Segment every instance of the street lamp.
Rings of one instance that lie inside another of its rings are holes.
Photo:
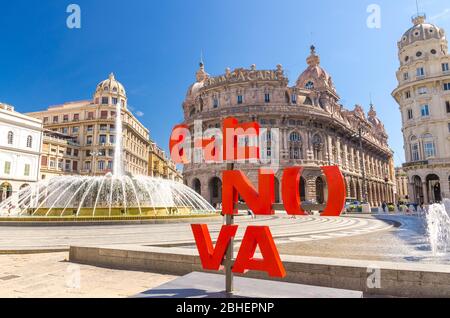
[[[101,153],[96,151],[92,151],[90,154],[93,159],[92,160],[93,166],[91,170],[91,171],[94,177],[96,174],[96,159],[95,161],[96,157],[97,157],[101,155]]]
[[[360,163],[361,170],[362,176],[362,198],[364,203],[368,203],[367,182],[366,177],[366,173],[363,155],[363,137],[365,133],[365,131],[363,131],[363,128],[361,123],[359,123],[358,128],[358,132],[353,134],[352,135],[353,138],[358,138],[359,143]]]

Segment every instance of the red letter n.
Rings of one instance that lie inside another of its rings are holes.
[[[223,215],[238,214],[237,205],[239,193],[245,202],[255,215],[274,215],[273,204],[275,200],[274,187],[274,173],[270,170],[261,170],[259,171],[258,186],[258,192],[253,186],[248,178],[240,171],[224,171],[223,176],[223,187],[222,191],[223,205]]]

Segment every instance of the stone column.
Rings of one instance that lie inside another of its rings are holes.
[[[337,159],[336,157],[336,162],[338,166],[342,166],[341,157],[341,143],[340,138],[337,138],[336,141],[336,153]]]
[[[424,204],[428,204],[429,203],[428,192],[427,182],[422,182],[422,187],[424,199]],[[421,203],[420,201],[419,204]]]

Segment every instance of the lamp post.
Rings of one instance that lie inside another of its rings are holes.
[[[94,177],[96,174],[96,156],[97,158],[100,154],[100,152],[94,151],[90,153],[92,158],[92,163],[93,165],[91,170]]]
[[[363,128],[361,124],[359,124],[358,128],[358,132],[351,136],[358,139],[360,158],[360,163],[362,178],[362,199],[363,203],[367,203],[367,186],[366,173],[363,155]]]

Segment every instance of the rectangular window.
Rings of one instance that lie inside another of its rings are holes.
[[[90,150],[86,150],[85,155],[86,153],[86,157],[90,157],[91,155],[91,151]]]
[[[101,124],[100,127],[101,132],[102,131],[106,131],[107,129],[107,125],[105,124]]]
[[[213,108],[218,108],[219,106],[219,100],[216,98],[214,98],[213,101]]]
[[[243,102],[243,96],[242,95],[238,95],[237,98],[237,102],[238,104],[242,104]]]
[[[297,95],[296,94],[292,94],[291,98],[292,100],[292,104],[296,104],[297,102]]]
[[[420,77],[424,76],[425,75],[425,71],[423,67],[419,67],[421,68],[417,68],[416,73],[417,76]]]
[[[409,78],[409,72],[408,74],[407,72],[403,74],[403,78],[404,80],[408,80]]]
[[[108,115],[108,111],[101,111],[100,115],[101,119],[107,119]]]
[[[424,143],[424,150],[426,158],[435,157],[435,150],[434,143],[431,141],[429,141]]]
[[[73,121],[79,121],[79,114],[74,114],[73,117]]]
[[[408,119],[409,120],[413,119],[413,113],[412,109],[408,109],[407,111],[407,115]]]
[[[70,156],[72,155],[72,149],[71,148],[67,148],[66,150],[66,154]]]
[[[105,144],[107,142],[106,135],[100,135],[99,138],[99,143],[101,144]]]
[[[46,124],[48,123],[49,118],[48,117],[44,117],[43,119],[43,123]]]
[[[86,161],[85,164],[85,170],[89,170],[90,172],[91,168],[91,162],[90,161]]]
[[[270,94],[266,93],[265,96],[265,103],[269,103],[270,101]]]
[[[70,171],[71,169],[71,162],[70,160],[66,160],[65,165],[65,171]]]
[[[430,115],[429,110],[429,106],[427,105],[422,105],[421,108],[421,115],[422,117],[426,117]]]
[[[442,66],[442,71],[444,72],[448,72],[449,70],[449,63],[443,63]]]
[[[448,123],[448,130],[450,134],[450,123]]]
[[[78,149],[74,149],[73,155],[76,157],[78,157],[79,153]]]
[[[110,135],[109,137],[109,141],[111,144],[115,144],[115,135]]]
[[[92,136],[87,136],[86,143],[87,145],[91,145],[92,143]]]
[[[58,116],[54,116],[53,119],[53,123],[58,123]]]
[[[108,170],[112,170],[113,168],[113,162],[112,161],[108,161],[108,165],[107,168]]]
[[[118,103],[118,98],[113,97],[112,99],[112,103],[113,105],[117,105]]]
[[[93,130],[93,125],[89,125],[88,127],[87,125],[87,132],[92,132]]]
[[[47,156],[42,156],[41,159],[41,165],[43,166],[47,166],[48,163]]]
[[[77,170],[78,172],[78,161],[73,161],[72,166],[72,170],[76,172]]]
[[[420,87],[418,89],[418,94],[420,95],[427,94],[427,88],[424,86]]]
[[[89,120],[93,120],[94,118],[94,113],[92,112],[88,112],[88,117],[87,115],[88,119]]]
[[[450,91],[450,82],[448,83],[444,83],[444,91]]]
[[[68,122],[69,120],[69,115],[63,115],[63,122]]]
[[[101,171],[105,170],[104,169],[104,161],[99,161],[98,164],[98,169]]]
[[[446,112],[449,113],[450,113],[450,101],[446,101]]]
[[[11,173],[11,162],[7,161],[6,160],[4,167],[4,173],[8,175]]]
[[[62,159],[58,160],[58,168],[59,170],[63,170],[63,165],[64,163]]]
[[[63,127],[61,130],[62,133],[64,134],[68,134],[68,128],[67,127]]]
[[[102,104],[107,105],[109,102],[109,98],[107,97],[102,97]]]
[[[77,134],[79,132],[79,128],[80,127],[76,126],[72,128],[72,132],[73,134]]]
[[[30,164],[25,164],[24,169],[24,176],[30,176]]]
[[[411,92],[409,91],[408,90],[405,94],[405,98],[407,99],[411,98]]]

